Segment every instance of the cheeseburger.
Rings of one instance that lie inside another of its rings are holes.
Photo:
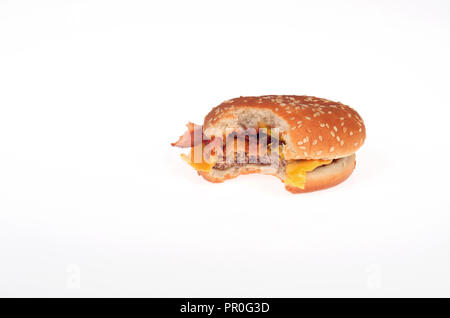
[[[284,183],[287,190],[293,193],[300,193],[314,191],[334,186],[346,180],[355,168],[355,152],[363,145],[366,134],[363,120],[355,110],[339,102],[310,96],[280,95],[270,95],[257,97],[241,97],[228,100],[211,110],[204,119],[203,125],[188,123],[188,130],[172,146],[190,148],[189,155],[181,154],[182,158],[196,170],[202,177],[211,182],[221,182],[244,174],[259,173],[277,176]]]

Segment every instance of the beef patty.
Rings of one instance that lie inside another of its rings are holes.
[[[248,153],[235,153],[233,160],[226,160],[226,159],[219,161],[213,166],[213,169],[221,170],[225,170],[234,167],[239,166],[243,166],[248,164],[265,165],[271,165],[276,163],[277,160],[280,168],[285,167],[286,163],[285,160],[278,159],[278,154],[276,158],[267,154],[260,157],[252,155],[250,157]]]

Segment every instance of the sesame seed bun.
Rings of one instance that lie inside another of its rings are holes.
[[[269,95],[257,97],[241,97],[228,100],[211,110],[205,118],[203,128],[207,137],[209,128],[220,129],[225,135],[225,128],[257,128],[261,126],[280,128],[280,132],[284,138],[287,146],[283,149],[285,160],[314,159],[335,159],[350,156],[360,148],[365,140],[366,132],[363,120],[355,110],[339,102],[334,102],[326,99],[309,96],[281,95]]]
[[[343,158],[337,159],[331,164],[319,167],[312,171],[306,173],[306,183],[304,189],[288,185],[285,186],[287,190],[293,193],[305,193],[325,189],[336,185],[347,179],[352,173],[356,165],[355,156],[354,154]],[[261,173],[275,176],[284,181],[284,176],[283,171],[277,170],[269,166],[250,165],[235,167],[225,170],[219,170],[213,169],[209,172],[205,172],[199,171],[198,173],[208,181],[216,183],[220,183],[226,180],[235,178],[241,175],[256,173]]]
[[[366,136],[365,125],[358,113],[347,105],[329,100],[310,96],[280,95],[266,95],[268,96],[234,98],[224,102],[211,110],[205,118],[202,126],[192,124],[188,125],[189,130],[173,145],[180,147],[192,147],[197,145],[190,140],[196,131],[201,131],[204,140],[209,140],[205,147],[220,144],[224,137],[233,136],[247,130],[254,134],[259,128],[270,128],[270,131],[263,132],[276,151],[270,153],[268,161],[253,163],[249,160],[244,162],[216,162],[204,169],[196,168],[199,174],[208,181],[217,183],[246,174],[258,173],[276,176],[284,183],[287,190],[293,193],[304,193],[332,187],[342,182],[350,176],[355,167],[355,153],[364,143]],[[244,153],[244,158],[251,157],[247,150]],[[240,154],[234,149],[236,157]]]

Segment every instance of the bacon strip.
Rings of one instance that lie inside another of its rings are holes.
[[[202,126],[194,124],[195,123],[188,122],[187,126],[188,130],[181,136],[179,138],[175,143],[171,143],[171,145],[176,147],[187,148],[195,146],[200,143],[202,142],[203,136],[203,130]],[[194,136],[198,136],[195,139]]]

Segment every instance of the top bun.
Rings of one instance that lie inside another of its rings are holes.
[[[285,140],[287,147],[283,150],[285,159],[334,159],[349,156],[361,147],[366,137],[366,132],[363,120],[355,110],[339,102],[334,102],[326,99],[309,96],[281,95],[268,95],[256,97],[241,97],[228,100],[211,110],[205,118],[203,127],[204,133],[208,136],[208,129],[213,128],[218,129],[224,133],[226,128],[279,128],[281,134]]]

